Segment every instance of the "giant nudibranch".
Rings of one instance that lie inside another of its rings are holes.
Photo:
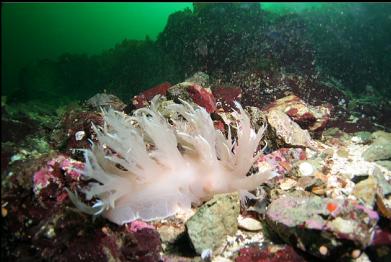
[[[227,137],[219,130],[215,129],[211,118],[204,108],[198,106],[194,107],[186,102],[168,105],[166,109],[177,118],[169,122],[158,110],[159,97],[154,97],[150,107],[136,110],[132,116],[110,109],[103,111],[105,123],[103,127],[93,127],[96,133],[98,142],[92,146],[91,150],[85,150],[86,165],[81,174],[92,181],[83,191],[86,195],[87,200],[97,199],[95,205],[91,207],[83,203],[72,193],[68,191],[71,199],[82,211],[95,215],[101,214],[108,219],[118,224],[123,224],[137,219],[150,220],[168,217],[180,210],[190,209],[192,204],[198,204],[210,198],[217,193],[239,191],[250,197],[248,190],[253,190],[271,176],[270,171],[247,176],[249,170],[263,150],[256,150],[267,126],[263,126],[256,132],[251,126],[250,119],[239,103],[235,103],[239,111],[235,114],[237,122],[236,139],[232,139],[230,128]]]

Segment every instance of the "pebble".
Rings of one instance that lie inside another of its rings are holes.
[[[299,165],[299,170],[302,176],[309,176],[313,174],[314,170],[313,166],[311,164],[307,162],[304,162]]]
[[[250,231],[258,231],[262,230],[262,224],[257,220],[253,218],[249,217],[244,217],[241,215],[239,215],[238,220],[238,224],[239,228]]]
[[[85,135],[85,131],[79,131],[75,133],[75,137],[76,141],[78,141],[82,140]]]

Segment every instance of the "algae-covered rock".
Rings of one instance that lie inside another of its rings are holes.
[[[281,197],[273,201],[268,208],[266,216],[266,220],[269,227],[281,237],[285,241],[294,245],[300,249],[318,257],[326,258],[339,257],[343,255],[349,254],[356,249],[364,249],[371,244],[371,235],[379,218],[376,212],[350,200],[341,200],[317,197],[299,197],[290,195]]]
[[[312,131],[316,132],[324,130],[330,118],[330,108],[326,106],[312,106],[305,103],[302,99],[295,95],[290,95],[279,99],[273,102],[267,107],[268,111],[273,110],[279,110],[285,113],[303,128]]]
[[[389,160],[391,159],[391,133],[389,133],[382,131],[377,131],[372,134],[374,141],[372,145],[362,154],[363,158],[367,161]]]
[[[314,148],[315,144],[307,130],[303,130],[297,123],[290,119],[288,115],[283,112],[279,110],[270,110],[267,115],[267,119],[271,130],[266,136],[269,140],[274,141],[277,145],[277,147],[281,147],[283,145],[287,145],[293,147],[305,147]]]
[[[209,75],[203,72],[196,72],[196,73],[191,76],[192,77],[187,78],[184,82],[190,82],[195,83],[203,87],[208,87],[209,85]]]
[[[359,200],[363,201],[365,205],[371,208],[374,206],[375,200],[378,184],[376,179],[371,176],[364,180],[356,184],[353,190],[352,194],[358,198]]]
[[[114,109],[119,111],[123,110],[126,106],[123,101],[116,96],[111,94],[102,93],[98,93],[86,101],[86,105],[96,110],[100,110],[100,108],[106,108],[110,107]]]
[[[373,139],[375,140],[374,143],[378,144],[387,143],[391,143],[391,133],[390,133],[383,131],[375,131],[377,132],[373,132],[372,135]]]
[[[238,223],[237,219],[240,210],[239,195],[238,193],[233,193],[231,194],[222,194],[216,195],[209,201],[204,204],[186,223],[187,232],[195,251],[199,254],[201,254],[203,250],[216,248],[223,242],[227,235],[233,235],[237,230]]]
[[[362,156],[367,161],[369,161],[386,160],[391,159],[391,143],[389,144],[374,144],[369,147],[366,151],[365,150]]]
[[[391,161],[389,160],[383,160],[379,161],[376,161],[377,164],[391,171]]]
[[[356,132],[354,136],[353,135],[352,140],[354,143],[361,144],[367,144],[371,142],[372,140],[372,134],[370,132],[366,131],[358,131],[360,132]]]

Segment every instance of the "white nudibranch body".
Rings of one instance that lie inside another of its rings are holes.
[[[237,102],[237,137],[233,142],[230,130],[227,139],[221,131],[215,129],[211,118],[203,107],[194,107],[187,103],[169,105],[167,109],[173,114],[179,115],[184,120],[173,120],[171,125],[157,110],[158,96],[152,100],[150,108],[137,109],[132,116],[111,109],[103,110],[105,123],[103,127],[93,127],[97,135],[98,143],[94,144],[91,149],[85,151],[86,164],[82,173],[86,178],[94,180],[83,191],[86,195],[87,200],[99,199],[92,208],[79,200],[77,196],[68,191],[71,199],[82,211],[95,215],[101,214],[106,218],[117,224],[123,224],[138,219],[148,221],[167,217],[173,215],[180,210],[190,209],[192,203],[199,204],[218,193],[252,190],[271,177],[271,172],[247,176],[249,170],[262,151],[256,152],[266,127],[262,127],[256,132],[251,126],[249,117]],[[247,191],[246,196],[252,196]]]

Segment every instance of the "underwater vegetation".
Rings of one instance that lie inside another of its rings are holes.
[[[356,4],[328,5],[321,9],[308,9],[298,13],[270,13],[255,3],[194,3],[193,10],[187,9],[171,14],[166,26],[156,40],[125,40],[98,55],[64,54],[55,59],[45,59],[24,68],[19,75],[19,86],[8,93],[2,93],[2,150],[1,154],[2,258],[11,261],[315,261],[389,261],[391,256],[391,125],[389,37],[391,6],[386,4]]]

